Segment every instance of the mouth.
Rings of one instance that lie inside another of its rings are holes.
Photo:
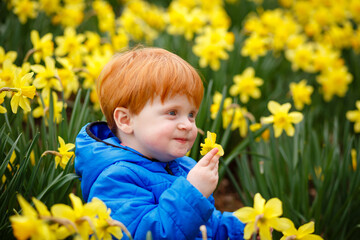
[[[180,143],[184,144],[188,142],[188,139],[186,138],[175,138],[176,141]]]

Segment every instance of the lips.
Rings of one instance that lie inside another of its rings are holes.
[[[188,142],[188,139],[186,138],[175,138],[175,140],[181,143],[183,143],[183,144]]]

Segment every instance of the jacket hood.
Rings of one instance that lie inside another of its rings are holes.
[[[120,141],[110,130],[106,122],[94,122],[86,125],[81,129],[76,139],[75,146],[76,144],[75,155],[75,172],[80,176],[83,199],[87,202],[92,185],[99,175],[104,169],[117,162],[122,161],[131,162],[149,169],[154,172],[167,172],[165,169],[166,163],[150,159],[133,149],[122,145]]]

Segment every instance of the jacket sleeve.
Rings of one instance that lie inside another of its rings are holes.
[[[102,200],[112,212],[112,218],[121,222],[127,227],[134,239],[146,239],[146,233],[150,230],[154,239],[194,239],[199,233],[199,227],[207,222],[210,218],[214,210],[214,206],[194,187],[183,177],[179,177],[173,182],[163,182],[169,186],[152,186],[150,190],[134,170],[126,166],[118,166],[114,165],[102,172],[95,182],[90,192],[89,199],[96,197]],[[159,196],[153,195],[154,188],[165,189]]]
[[[215,218],[214,222],[212,223],[216,225],[212,227],[215,231],[213,233],[213,239],[222,239],[239,240],[243,240],[243,237],[245,224],[243,223],[234,216],[232,212],[224,212],[222,213],[216,209],[213,213],[213,218]]]

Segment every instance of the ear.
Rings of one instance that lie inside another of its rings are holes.
[[[131,134],[133,131],[131,124],[131,116],[130,112],[127,108],[121,107],[117,107],[114,111],[113,117],[118,129],[125,133],[126,134]]]

